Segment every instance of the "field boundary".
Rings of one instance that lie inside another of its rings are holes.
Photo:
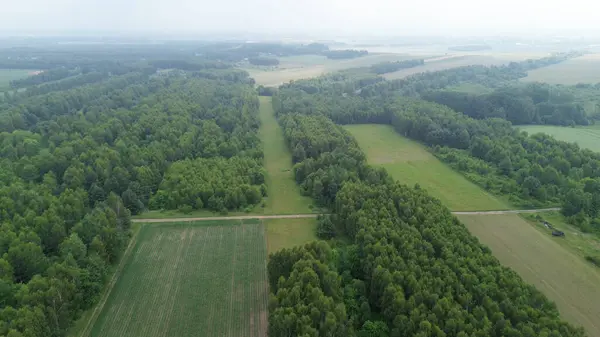
[[[321,214],[282,214],[280,215],[258,215],[236,216],[209,217],[187,218],[168,218],[146,219],[132,219],[132,222],[139,223],[158,223],[181,222],[210,221],[230,220],[267,219],[287,219],[310,218],[316,218]],[[559,211],[561,208],[545,208],[543,209],[498,210],[482,211],[452,211],[451,213],[455,215],[490,215],[509,214],[532,213]]]
[[[86,337],[90,335],[93,328],[109,297],[127,262],[131,253],[137,242],[137,238],[139,234],[142,229],[141,228],[135,232],[115,271],[104,292],[100,301],[96,306],[84,329],[79,335],[79,337]]]

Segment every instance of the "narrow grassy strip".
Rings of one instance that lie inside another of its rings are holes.
[[[265,214],[284,214],[307,213],[311,212],[312,201],[308,198],[301,195],[298,187],[295,182],[293,175],[291,154],[286,145],[281,128],[276,120],[271,102],[271,97],[260,97],[260,115],[261,127],[259,132],[264,146],[264,166],[268,173],[267,177],[268,193],[267,202],[265,210]]]
[[[369,164],[376,166],[384,167],[394,179],[411,186],[418,184],[432,195],[439,199],[453,211],[471,211],[504,210],[511,209],[506,203],[488,193],[453,170],[427,151],[424,146],[401,136],[389,125],[349,125],[345,127],[357,140],[362,150],[366,153]]]

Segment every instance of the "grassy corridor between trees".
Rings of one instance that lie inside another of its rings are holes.
[[[489,247],[502,264],[515,270],[525,281],[534,285],[550,299],[555,302],[562,316],[570,322],[584,327],[589,336],[600,336],[600,323],[598,319],[600,315],[600,287],[600,272],[579,257],[563,248],[555,241],[564,239],[553,237],[538,231],[517,215],[462,215],[458,217],[481,242]]]
[[[138,236],[136,245],[92,330],[91,336],[98,337],[143,336],[147,337],[164,336],[267,336],[267,311],[266,248],[263,225],[257,220],[221,221],[194,223],[144,225]]]
[[[392,127],[387,125],[349,125],[345,127],[357,140],[362,150],[366,153],[369,164],[385,168],[392,177],[400,182],[411,186],[417,183],[453,211],[468,211],[499,210],[510,209],[507,205],[500,200],[489,194],[443,163],[427,151],[425,147],[396,133]]]
[[[312,203],[310,198],[302,196],[294,179],[292,167],[292,157],[286,145],[282,131],[275,117],[271,102],[271,97],[264,97],[260,96],[260,135],[264,149],[264,166],[267,171],[267,180],[268,192],[267,203],[264,214],[293,214],[310,213],[313,211],[309,207]]]

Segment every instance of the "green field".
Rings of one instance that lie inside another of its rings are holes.
[[[517,215],[460,215],[460,219],[481,242],[489,247],[502,264],[513,269],[527,282],[533,285],[550,299],[556,303],[562,317],[572,323],[584,327],[589,336],[600,336],[600,273],[599,269],[584,261],[581,257],[562,247],[558,242],[565,239],[552,237],[549,233],[545,233],[537,230]],[[567,238],[573,233],[568,232]]]
[[[380,53],[382,54],[370,54],[366,56],[351,59],[337,60],[328,59],[324,56],[316,55],[309,55],[282,57],[280,59],[280,65],[274,69],[267,69],[264,67],[256,67],[244,68],[249,72],[251,77],[255,79],[257,84],[269,86],[277,86],[290,81],[294,80],[317,77],[326,73],[338,71],[345,69],[363,67],[369,66],[379,62],[405,60],[418,57],[413,55],[403,54]]]
[[[552,136],[558,140],[577,143],[580,147],[600,152],[600,126],[596,125],[587,127],[565,127],[545,125],[525,125],[521,126],[518,126],[518,128],[531,134],[540,133],[544,133]]]
[[[268,195],[264,212],[266,214],[289,214],[312,213],[311,207],[312,203],[310,198],[302,196],[293,176],[292,165],[292,158],[284,139],[283,132],[275,117],[271,102],[271,97],[260,97],[260,117],[261,125],[259,133],[262,141],[264,152],[264,166],[267,172],[267,177]]]
[[[600,82],[600,54],[590,54],[568,60],[567,61],[534,70],[528,72],[528,76],[522,79],[522,81],[533,82],[542,82],[556,84],[596,83]]]
[[[505,203],[489,194],[443,163],[427,151],[425,147],[413,141],[407,139],[397,134],[391,126],[383,125],[351,125],[345,127],[355,137],[362,149],[366,153],[369,163],[376,166],[384,167],[393,178],[401,182],[413,186],[416,182],[453,211],[502,210],[509,208]]]
[[[113,337],[195,336],[266,336],[267,326],[267,301],[268,293],[266,277],[266,249],[263,225],[256,220],[239,221],[223,222],[146,225],[141,228],[136,244],[91,331],[91,336]]]
[[[0,91],[2,91],[9,88],[10,81],[27,77],[30,73],[34,72],[32,70],[22,69],[0,69]]]
[[[302,219],[265,219],[264,221],[267,238],[267,249],[268,253],[272,253],[284,248],[289,248],[302,245],[309,242],[317,240],[316,234],[317,220],[314,218],[304,218]]]

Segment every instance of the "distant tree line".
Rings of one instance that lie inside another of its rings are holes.
[[[42,84],[43,83],[60,80],[77,74],[78,72],[64,68],[57,68],[55,69],[45,70],[40,73],[21,79],[12,80],[10,83],[11,88],[16,89],[29,86]]]
[[[263,57],[252,57],[248,59],[249,63],[260,66],[274,66],[279,65],[279,60],[275,58]]]
[[[330,59],[348,59],[355,58],[363,56],[368,55],[368,51],[366,50],[361,50],[347,49],[345,50],[331,50],[323,51],[322,54],[323,55]]]
[[[383,74],[397,71],[403,69],[412,68],[417,66],[424,65],[424,59],[412,59],[414,60],[393,61],[383,62],[375,64],[370,67],[371,72],[379,75]]]
[[[318,234],[324,238],[341,238],[330,243],[318,242],[291,249],[285,249],[270,256],[268,266],[271,295],[269,303],[269,336],[555,336],[584,336],[584,331],[560,320],[557,308],[532,286],[524,283],[516,273],[501,266],[497,259],[439,202],[417,186],[413,188],[393,182],[385,170],[371,167],[351,135],[328,117],[333,106],[321,105],[311,98],[335,93],[336,83],[322,80],[322,93],[305,96],[293,84],[282,88],[274,97],[276,112],[288,144],[293,154],[295,178],[304,193],[331,210],[331,214],[318,218]]]

